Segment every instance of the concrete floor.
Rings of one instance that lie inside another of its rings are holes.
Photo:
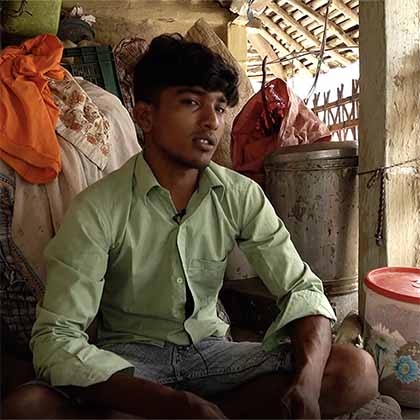
[[[404,419],[413,419],[420,420],[420,409],[418,409],[402,407],[402,415]]]

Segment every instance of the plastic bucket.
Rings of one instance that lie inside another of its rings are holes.
[[[416,408],[420,408],[420,269],[407,267],[387,267],[370,271],[365,278],[366,303],[364,337],[366,350],[370,352],[375,360],[379,376],[379,385],[381,393],[394,397],[402,405]]]

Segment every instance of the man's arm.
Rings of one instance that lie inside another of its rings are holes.
[[[129,363],[117,355],[98,348],[94,345],[89,343],[86,331],[98,312],[105,282],[104,278],[108,262],[108,252],[112,242],[110,230],[100,209],[82,193],[73,202],[64,219],[59,231],[46,247],[45,256],[47,268],[47,279],[45,293],[37,308],[37,318],[33,327],[30,344],[33,355],[34,366],[37,376],[56,386],[67,385],[76,385],[85,386],[108,379],[113,373],[132,367]]]
[[[259,276],[273,295],[277,297],[277,303],[279,314],[266,333],[263,343],[266,350],[276,350],[283,336],[290,335],[292,340],[295,372],[289,391],[284,397],[283,402],[289,410],[290,418],[320,418],[319,399],[324,371],[331,349],[331,320],[335,320],[335,314],[324,293],[321,281],[302,260],[297,252],[283,223],[277,216],[272,206],[258,186],[252,183],[244,197],[242,229],[239,239],[239,245],[245,253]]]
[[[250,183],[247,190],[241,195],[243,199],[238,244],[261,279],[270,291],[277,299],[279,314],[266,333],[263,342],[264,348],[269,351],[276,349],[282,338],[290,334],[289,326],[293,322],[308,316],[320,315],[331,320],[335,320],[335,314],[328,300],[323,291],[322,281],[313,273],[307,264],[303,262],[291,240],[288,231],[259,186],[254,183]]]
[[[114,374],[106,381],[85,387],[62,387],[67,393],[88,403],[134,415],[143,418],[156,419],[154,418],[183,419],[189,418],[196,419],[221,419],[226,418],[218,407],[212,403],[188,392],[178,391],[166,386],[120,372]]]
[[[103,350],[88,342],[86,330],[95,317],[101,302],[112,239],[111,227],[99,206],[82,197],[77,198],[69,210],[57,235],[49,244],[45,253],[47,264],[48,279],[43,300],[37,308],[37,318],[32,331],[31,347],[33,354],[34,365],[37,375],[53,385],[65,388],[71,395],[89,403],[147,418],[223,418],[223,415],[216,406],[192,394],[172,390],[168,387],[133,377],[127,373],[127,369],[133,370],[131,364],[113,352]]]
[[[294,351],[294,364],[295,374],[294,379],[288,392],[283,399],[284,404],[288,407],[289,413],[292,418],[320,418],[319,400],[321,391],[322,380],[331,349],[331,333],[330,320],[322,316],[309,316],[294,321],[290,324],[291,338]]]

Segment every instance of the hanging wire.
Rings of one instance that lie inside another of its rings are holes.
[[[314,54],[319,55],[319,54],[321,50],[305,50],[305,52],[292,52],[281,58],[267,62],[267,66],[268,65],[276,63],[285,63],[293,60],[302,58],[308,55],[310,55]],[[360,47],[356,46],[350,47],[348,46],[344,46],[342,47],[338,47],[326,48],[324,52],[342,50],[357,49]],[[262,66],[259,64],[252,64],[254,65],[250,65],[247,67],[251,69],[255,68],[260,67]]]
[[[306,103],[314,92],[316,88],[320,73],[320,72],[324,57],[325,49],[327,41],[328,19],[330,7],[332,0],[328,0],[326,8],[324,24],[323,34],[320,51],[318,57],[318,61],[314,81],[305,99]]]
[[[252,22],[255,18],[253,14],[252,8],[251,7],[255,0],[247,0],[247,17],[249,22]]]
[[[261,91],[263,107],[264,112],[265,116],[265,121],[267,121],[268,125],[263,124],[263,129],[265,136],[269,136],[275,132],[276,127],[276,123],[268,108],[268,101],[266,95],[265,89],[266,81],[266,68],[267,56],[265,56],[262,63],[262,76]]]
[[[30,11],[26,10],[28,5],[28,0],[21,0],[20,4],[18,9],[16,10],[5,8],[4,11],[4,15],[10,17],[18,17],[25,13],[31,16],[32,16],[32,13]]]

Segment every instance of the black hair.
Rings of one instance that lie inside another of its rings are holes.
[[[180,34],[160,35],[153,39],[148,49],[136,65],[134,73],[134,97],[136,102],[140,100],[148,103],[157,102],[161,91],[166,88],[176,86],[198,86],[210,92],[221,91],[226,98],[229,106],[235,106],[238,102],[238,72],[218,54],[201,44],[187,41]]]

